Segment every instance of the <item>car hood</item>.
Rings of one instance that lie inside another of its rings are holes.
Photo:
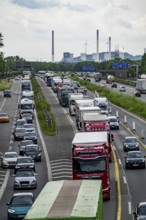
[[[30,181],[31,180],[32,181],[37,179],[33,176],[29,176],[31,177],[15,177],[15,181]]]
[[[24,153],[28,156],[35,157],[41,152],[26,152]]]
[[[141,162],[145,159],[141,158],[127,158],[127,161],[130,162],[139,162],[137,161]]]
[[[15,210],[15,213],[20,214],[27,214],[28,210],[32,207],[29,205],[25,205],[27,206],[18,206],[20,207],[16,206],[18,207],[14,206],[12,206],[9,208]]]
[[[139,145],[139,143],[138,142],[134,142],[132,143],[124,143],[124,145],[132,146]]]
[[[17,160],[17,158],[4,158],[4,161],[9,162],[16,162]]]

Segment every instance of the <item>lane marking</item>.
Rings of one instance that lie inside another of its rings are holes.
[[[127,180],[125,176],[123,176],[123,180],[124,184],[127,184]]]
[[[0,108],[0,113],[6,101],[6,98],[5,98]]]
[[[131,202],[128,202],[128,210],[129,214],[132,214],[132,211]]]

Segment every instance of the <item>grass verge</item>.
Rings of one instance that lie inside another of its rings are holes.
[[[51,113],[51,108],[47,101],[46,102],[45,96],[44,96],[42,91],[39,85],[34,77],[32,77],[31,82],[32,82],[32,86],[34,93],[35,105],[38,117],[39,122],[42,130],[44,133],[45,134],[51,136],[55,136],[56,134],[56,124],[55,119],[52,112]],[[46,110],[48,114],[51,119],[51,123],[48,123],[45,116],[43,111],[44,109]]]

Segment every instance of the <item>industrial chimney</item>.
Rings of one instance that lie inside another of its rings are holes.
[[[54,62],[54,31],[52,29],[52,62]]]
[[[109,60],[111,60],[111,37],[109,37]]]

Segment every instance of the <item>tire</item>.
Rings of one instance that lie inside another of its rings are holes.
[[[125,169],[128,169],[128,167],[129,166],[125,165]]]

